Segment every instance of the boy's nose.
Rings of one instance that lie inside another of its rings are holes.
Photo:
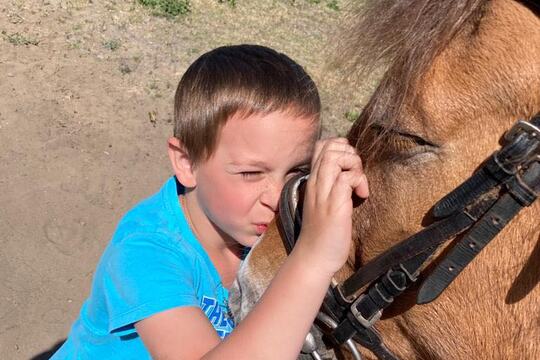
[[[278,208],[278,204],[281,192],[284,185],[282,181],[277,181],[268,183],[260,198],[261,203],[276,212]]]

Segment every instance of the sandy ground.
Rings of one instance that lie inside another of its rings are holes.
[[[329,9],[327,2],[272,0],[238,1],[235,8],[215,0],[191,0],[191,14],[172,20],[154,16],[135,1],[84,0],[2,0],[0,6],[0,275],[0,359],[47,359],[46,352],[65,337],[89,289],[95,265],[122,214],[140,200],[156,191],[170,173],[164,141],[172,132],[172,99],[176,84],[188,64],[205,51],[220,45],[240,43],[256,43],[268,45],[285,52],[305,66],[320,85],[324,105],[325,134],[344,133],[350,124],[343,113],[359,107],[361,100],[324,66],[334,31],[342,19],[344,10]]]

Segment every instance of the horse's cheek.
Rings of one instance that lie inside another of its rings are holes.
[[[236,323],[238,323],[245,318],[254,305],[256,304],[267,286],[267,281],[257,269],[257,266],[253,266],[253,252],[244,260],[238,272],[237,277],[230,290],[229,304]]]
[[[229,302],[231,310],[237,323],[245,317],[249,311],[253,308],[269,285],[274,275],[286,258],[286,255],[275,221],[269,227],[267,232],[255,245],[242,263],[238,272],[235,282],[231,288]]]

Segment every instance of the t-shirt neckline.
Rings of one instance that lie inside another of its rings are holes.
[[[206,251],[193,232],[185,216],[180,204],[179,195],[183,194],[185,189],[183,185],[179,182],[175,176],[172,176],[166,184],[165,195],[167,205],[177,221],[180,228],[188,230],[181,232],[184,234],[184,238],[197,252],[203,259],[212,276],[213,280],[221,287],[227,297],[228,295],[228,290],[223,286],[221,278],[215,266]]]

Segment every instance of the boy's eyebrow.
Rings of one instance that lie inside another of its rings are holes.
[[[244,162],[232,161],[228,163],[228,165],[237,166],[254,166],[263,168],[267,168],[269,166],[265,162],[256,160],[247,160]],[[310,159],[305,159],[301,161],[300,161],[293,166],[292,165],[293,170],[294,168],[298,168],[309,167],[310,165]]]
[[[228,164],[230,165],[237,166],[243,166],[247,165],[252,166],[266,167],[268,166],[265,162],[256,160],[247,160],[243,161],[232,161]]]

